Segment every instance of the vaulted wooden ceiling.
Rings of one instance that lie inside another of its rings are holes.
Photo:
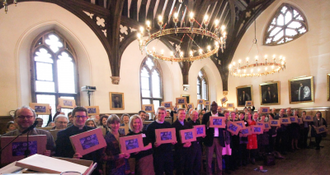
[[[189,26],[188,17],[188,12],[193,11],[195,14],[195,18],[198,22],[202,21],[205,14],[209,14],[210,20],[209,29],[213,30],[213,23],[214,19],[219,19],[221,24],[226,25],[228,34],[227,41],[227,47],[223,54],[221,51],[216,55],[211,58],[218,70],[222,78],[223,88],[224,92],[228,90],[228,66],[243,35],[256,17],[276,0],[20,0],[17,2],[28,1],[38,1],[54,3],[70,11],[81,19],[93,30],[100,40],[107,52],[110,63],[112,74],[112,81],[115,85],[119,83],[121,56],[127,46],[136,39],[136,32],[139,27],[144,25],[146,20],[155,21],[158,15],[162,15],[165,23],[167,23],[166,28],[175,26],[171,19],[173,12],[179,11],[179,26]],[[179,45],[183,35],[174,35],[161,40],[171,49],[174,50],[175,45]],[[183,77],[183,84],[188,84],[188,74],[191,63],[189,62],[180,63]],[[190,38],[186,37],[181,44],[181,49],[186,50],[194,46]],[[195,41],[201,43],[209,43],[208,38],[204,37],[193,36]],[[8,4],[12,4],[14,0],[7,0]],[[154,22],[152,28],[159,29]],[[1,2],[0,9],[4,7]],[[194,27],[198,27],[196,22]]]

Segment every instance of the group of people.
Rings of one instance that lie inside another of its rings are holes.
[[[323,125],[327,126],[326,122],[322,116],[321,112],[317,112],[313,119],[313,122],[304,122],[300,124],[281,125],[281,127],[272,127],[259,135],[254,134],[244,137],[241,135],[233,135],[225,128],[216,128],[210,127],[210,117],[222,117],[227,121],[243,121],[246,126],[256,125],[256,122],[261,121],[277,120],[284,117],[292,116],[296,116],[300,118],[307,114],[305,110],[300,117],[297,110],[292,113],[291,108],[281,109],[277,115],[274,110],[270,113],[265,114],[259,111],[253,112],[254,109],[246,108],[241,112],[223,110],[213,101],[210,107],[210,111],[179,108],[175,111],[167,111],[165,107],[159,107],[156,112],[156,118],[149,124],[144,124],[147,117],[146,111],[139,111],[139,113],[131,116],[124,114],[119,118],[116,114],[93,117],[88,116],[86,108],[82,107],[75,107],[68,117],[61,114],[57,115],[54,119],[54,125],[53,129],[62,129],[58,132],[56,141],[48,131],[36,128],[30,131],[29,135],[45,134],[47,137],[47,142],[45,155],[93,160],[99,164],[92,174],[122,175],[129,174],[158,175],[165,174],[192,175],[200,174],[202,165],[202,154],[206,155],[205,165],[204,166],[207,174],[219,174],[230,173],[229,170],[234,170],[249,163],[254,164],[256,160],[265,153],[269,153],[277,151],[285,155],[287,151],[303,148],[307,148],[307,139],[310,125],[312,137],[315,137],[316,145],[316,149],[320,150],[320,143],[324,134],[316,134],[315,128]],[[100,149],[85,155],[75,152],[70,141],[70,136],[85,132],[96,128],[101,126],[107,146],[103,149]],[[7,136],[15,136],[21,133],[35,123],[37,116],[32,108],[24,106],[16,110],[14,119],[17,129],[6,133]],[[119,138],[128,135],[135,135],[142,134],[144,147],[151,143],[152,147],[151,149],[129,154],[121,152]],[[206,131],[205,137],[199,137],[193,142],[182,142],[179,130],[190,129],[195,125],[205,125]],[[175,128],[177,140],[172,143],[161,144],[156,142],[156,129],[163,129],[165,128]],[[135,158],[135,169],[130,168],[129,158]],[[122,133],[119,130],[122,125],[128,127],[128,133]],[[223,149],[231,149],[231,153],[224,152]],[[225,167],[223,170],[223,158],[225,161]],[[211,167],[214,160],[214,169]],[[173,120],[175,114],[177,119]]]

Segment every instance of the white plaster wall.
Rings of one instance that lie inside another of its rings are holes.
[[[8,14],[4,14],[4,9],[0,10],[0,41],[0,59],[1,61],[0,68],[2,72],[0,76],[0,94],[2,101],[0,107],[0,115],[8,115],[8,111],[15,109],[19,106],[28,104],[31,100],[31,94],[30,81],[31,77],[30,70],[30,54],[31,44],[36,37],[41,33],[50,29],[55,29],[67,38],[76,51],[79,77],[79,90],[82,85],[94,85],[101,88],[102,81],[96,79],[99,77],[110,77],[110,67],[105,50],[96,36],[85,23],[71,13],[60,7],[51,3],[35,2],[22,2],[16,7],[10,4]],[[88,105],[87,94],[81,92],[81,105]],[[104,79],[110,83],[110,78]],[[100,106],[101,110],[106,107]],[[92,104],[94,103],[95,99],[92,99]]]
[[[237,105],[236,96],[236,87],[243,85],[253,85],[253,100],[256,107],[260,107],[260,95],[259,84],[270,81],[280,81],[281,93],[280,105],[274,105],[269,107],[279,108],[291,106],[292,107],[329,106],[330,102],[327,99],[327,74],[330,73],[330,34],[329,30],[330,24],[329,18],[330,14],[329,10],[330,6],[330,1],[326,0],[317,0],[315,3],[307,0],[280,0],[275,2],[262,13],[257,20],[257,36],[260,53],[269,55],[278,54],[285,55],[287,63],[287,68],[282,72],[267,76],[250,78],[240,78],[229,76],[229,92],[228,96],[229,102],[233,102]],[[277,46],[262,46],[263,36],[269,21],[277,9],[282,3],[288,3],[293,5],[300,9],[306,16],[309,28],[309,31],[299,38],[289,43]],[[315,102],[313,103],[289,104],[288,80],[297,77],[306,75],[307,76],[314,76],[315,98]],[[237,62],[240,58],[245,61],[254,37],[254,28],[252,24],[243,37],[235,53],[233,60]],[[257,53],[255,46],[250,52],[250,58]]]

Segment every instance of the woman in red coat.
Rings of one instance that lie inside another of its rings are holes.
[[[248,138],[247,150],[249,150],[250,154],[250,159],[252,164],[255,164],[255,159],[258,147],[257,139],[257,135],[255,134],[251,134],[253,135],[249,135]],[[248,115],[248,120],[247,118],[248,126],[255,125],[256,125],[256,119],[258,118],[258,114],[256,111],[253,115],[253,119],[251,119],[251,115]]]

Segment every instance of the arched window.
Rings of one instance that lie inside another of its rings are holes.
[[[157,110],[163,100],[162,81],[161,70],[159,64],[156,60],[149,57],[146,57],[142,63],[141,68],[140,77],[141,97],[141,101],[142,105],[145,104],[154,104],[154,109]]]
[[[201,69],[198,74],[197,79],[197,99],[202,99],[207,100],[209,99],[208,94],[208,84],[206,75],[204,70],[202,69]],[[200,103],[198,106],[198,109],[202,109],[202,105]]]
[[[56,112],[56,107],[58,104],[58,98],[62,97],[64,98],[75,99],[78,104],[79,104],[78,96],[79,98],[77,75],[77,71],[75,61],[75,54],[73,49],[67,40],[63,37],[56,31],[49,31],[36,38],[34,44],[33,42],[31,51],[32,69],[32,100],[33,102],[50,104],[52,111],[53,116]],[[44,126],[48,121],[48,116],[38,116],[44,118]],[[66,111],[61,110],[66,113]]]
[[[265,33],[265,37],[264,44],[267,45],[277,45],[286,43],[291,41],[299,37],[308,31],[308,26],[307,21],[304,15],[300,10],[293,6],[285,3],[286,4],[281,5],[274,15],[272,19],[269,23],[267,29]]]

